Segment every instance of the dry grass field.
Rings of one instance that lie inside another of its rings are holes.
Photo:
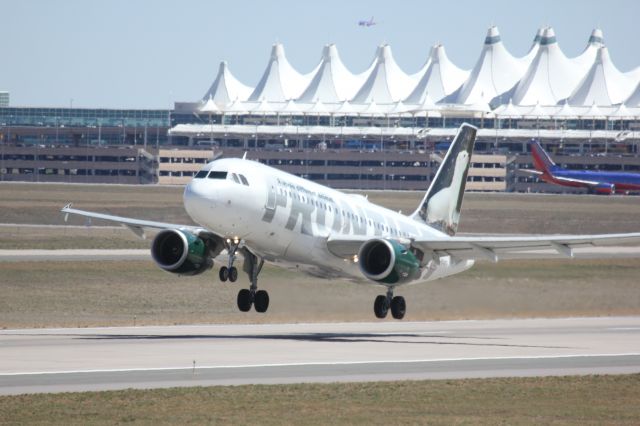
[[[414,424],[450,425],[454,424],[583,425],[637,425],[640,420],[640,375],[601,376],[432,381],[330,384],[265,385],[145,390],[28,395],[0,397],[0,424],[145,424],[306,425],[347,424],[351,425]]]
[[[261,276],[260,286],[270,292],[271,303],[267,314],[238,312],[235,301],[238,290],[249,285],[246,276],[242,275],[237,283],[220,283],[213,272],[194,277],[176,277],[160,270],[150,260],[125,262],[0,262],[0,327],[10,328],[62,326],[88,326],[160,324],[347,321],[374,321],[372,306],[375,296],[381,292],[381,288],[338,281],[321,280],[273,267],[266,267]],[[622,315],[640,314],[640,267],[636,258],[612,261],[507,261],[499,264],[481,263],[465,273],[447,279],[398,289],[397,293],[406,297],[408,306],[406,320],[435,320],[483,318]]]
[[[284,322],[373,320],[372,303],[380,288],[318,279],[268,266],[261,275],[260,285],[271,293],[271,305],[268,314],[240,314],[234,305],[237,291],[248,284],[244,274],[236,284],[220,283],[214,271],[195,277],[176,277],[160,270],[150,260],[117,262],[0,262],[0,328],[25,327],[117,325],[228,322]],[[548,316],[615,315],[640,314],[640,262],[637,258],[612,260],[576,260],[506,261],[495,264],[481,262],[468,272],[440,281],[402,288],[397,291],[408,299],[407,320]],[[555,196],[508,194],[471,194],[465,200],[461,228],[463,232],[548,233],[586,233],[640,231],[640,197]],[[8,184],[0,184],[0,223],[60,225],[64,223],[58,208],[72,200],[78,208],[171,222],[191,223],[182,208],[181,188],[152,186],[60,185]],[[55,248],[147,248],[149,243],[138,239],[126,229],[100,226],[84,227],[82,219],[74,218],[71,227],[0,226],[0,249]],[[369,192],[370,200],[406,212],[412,210],[423,194],[410,192]]]

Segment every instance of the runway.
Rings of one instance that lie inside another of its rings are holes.
[[[426,322],[397,322],[248,325],[221,325],[63,329],[0,330],[0,394],[191,386],[272,383],[372,381],[517,376],[640,373],[640,317],[614,318],[594,318]]]
[[[151,255],[149,249],[33,249],[15,250],[0,249],[0,262],[28,262],[51,261],[61,262],[106,261],[114,261],[151,260]],[[582,247],[574,249],[574,258],[579,259],[625,258],[635,258],[640,257],[640,246],[614,246],[604,247]],[[535,251],[509,254],[508,259],[530,259],[532,254],[539,259],[563,259],[555,250],[533,250]],[[216,258],[217,261],[225,261],[225,252]]]

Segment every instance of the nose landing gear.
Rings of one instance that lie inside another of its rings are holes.
[[[228,266],[221,266],[219,273],[219,277],[222,282],[226,282],[228,280],[232,282],[236,281],[238,277],[238,273],[237,268],[233,266],[233,264],[236,258],[236,253],[239,247],[241,242],[237,239],[231,240],[227,239],[228,249]]]

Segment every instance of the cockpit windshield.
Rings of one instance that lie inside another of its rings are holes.
[[[198,179],[202,178],[205,178],[207,175],[209,171],[207,170],[201,170],[193,177]]]
[[[227,178],[227,172],[225,171],[211,171],[208,176],[209,179],[221,179],[223,180]]]

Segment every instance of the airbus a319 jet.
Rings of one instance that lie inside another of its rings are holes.
[[[541,251],[550,249],[561,256],[572,257],[574,248],[629,242],[640,242],[640,233],[561,236],[456,236],[467,178],[477,129],[465,123],[459,130],[417,209],[408,216],[374,204],[361,195],[346,194],[247,159],[223,158],[210,162],[198,172],[184,190],[184,205],[188,214],[199,226],[188,226],[135,219],[79,210],[67,205],[61,211],[67,215],[71,214],[121,223],[142,236],[146,227],[159,230],[151,244],[151,257],[160,268],[177,275],[198,275],[212,268],[214,258],[227,253],[227,259],[219,270],[220,281],[237,281],[238,271],[235,265],[240,253],[243,258],[242,270],[248,274],[250,286],[239,291],[236,304],[241,311],[267,312],[269,304],[269,294],[258,286],[258,278],[265,262],[302,271],[326,279],[339,278],[382,286],[383,292],[374,300],[374,312],[377,318],[387,317],[389,309],[394,319],[403,319],[406,311],[406,299],[393,293],[401,286],[443,278],[470,269],[477,259],[499,260],[516,254],[530,258],[541,257]]]

